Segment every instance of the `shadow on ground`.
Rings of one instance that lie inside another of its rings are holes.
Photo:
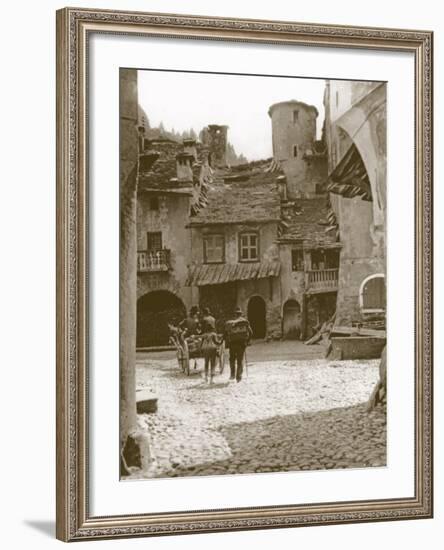
[[[365,409],[365,403],[359,405],[317,412],[273,417],[253,422],[234,424],[220,430],[228,443],[232,453],[231,459],[211,463],[201,464],[191,468],[176,468],[167,475],[180,476],[293,471],[298,470],[318,470],[348,468],[381,467],[386,465],[386,409],[381,406],[368,414]]]

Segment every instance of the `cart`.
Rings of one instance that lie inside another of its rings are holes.
[[[197,370],[197,359],[204,357],[201,351],[202,337],[201,335],[195,335],[185,338],[181,332],[177,328],[171,332],[170,341],[175,346],[179,369],[189,377],[191,370],[191,363],[194,359],[194,370]],[[216,367],[216,372],[223,373],[225,365],[226,353],[225,344],[224,341],[218,346],[216,354],[217,358]]]

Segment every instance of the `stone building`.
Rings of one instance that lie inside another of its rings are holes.
[[[386,84],[375,82],[327,81],[324,98],[325,112],[325,135],[328,148],[330,201],[339,225],[341,247],[336,323],[340,325],[350,325],[354,322],[370,322],[385,317],[386,301],[386,244],[385,239],[386,217]]]
[[[159,346],[168,344],[168,323],[176,323],[182,319],[193,302],[192,290],[185,285],[188,274],[188,269],[192,256],[192,244],[187,227],[191,210],[198,211],[203,203],[206,187],[211,171],[208,161],[208,151],[193,140],[187,139],[181,143],[168,139],[156,139],[152,140],[144,138],[140,158],[137,215],[137,347]],[[153,153],[159,157],[154,164],[145,166],[145,159],[150,159]]]
[[[288,199],[301,198],[311,198],[317,195],[325,193],[325,177],[327,173],[327,157],[325,153],[325,144],[320,140],[316,140],[316,121],[318,114],[316,107],[296,100],[292,100],[273,104],[269,109],[268,113],[271,119],[272,127],[272,135],[273,157],[281,166],[287,179]]]
[[[240,306],[249,318],[254,338],[281,337],[281,292],[279,248],[277,242],[278,230],[281,219],[281,199],[279,182],[280,172],[270,170],[271,159],[230,168],[215,168],[205,207],[190,218],[188,226],[191,232],[192,258],[187,285],[192,289],[197,303],[210,308],[218,322],[218,329],[222,331],[225,321],[231,316],[235,306]]]
[[[282,198],[280,231],[278,240],[282,267],[281,273],[282,299],[282,334],[284,338],[305,338],[312,335],[316,328],[334,314],[336,306],[340,244],[338,240],[336,221],[331,209],[326,188],[328,161],[325,139],[316,140],[316,121],[319,113],[314,106],[294,100],[273,104],[268,111],[272,124],[273,151],[275,162],[281,167],[286,178],[287,191]]]
[[[331,219],[331,210],[326,192],[313,198],[288,200],[286,176],[273,158],[230,168],[215,169],[206,204],[197,215],[190,217],[191,240],[193,249],[192,262],[187,283],[191,288],[198,288],[198,294],[194,293],[196,303],[210,308],[218,320],[220,330],[236,305],[247,315],[256,338],[283,338],[301,339],[311,335],[317,326],[331,317],[336,309],[336,299],[340,244],[337,239],[337,226]]]
[[[325,99],[326,116],[322,139],[316,140],[317,108],[295,100],[272,105],[269,110],[272,124],[274,158],[232,166],[227,163],[227,126],[209,125],[200,132],[200,141],[186,139],[181,143],[165,138],[147,139],[140,126],[141,150],[137,221],[138,264],[137,291],[138,302],[137,345],[141,347],[168,344],[168,323],[178,323],[192,305],[209,306],[218,321],[219,330],[236,305],[240,306],[250,320],[256,338],[308,338],[337,311],[336,323],[348,324],[380,313],[385,304],[385,285],[380,285],[385,269],[385,89],[373,84],[331,82],[327,84]],[[152,154],[158,157],[152,165]]]
[[[337,225],[329,203],[328,197],[325,193],[322,197],[283,202],[281,229],[278,239],[281,263],[283,337],[304,339],[311,336],[323,322],[327,321],[335,314],[338,285],[338,275],[341,244],[338,240]]]

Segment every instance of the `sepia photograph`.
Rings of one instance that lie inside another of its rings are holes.
[[[386,375],[386,129],[387,113],[386,82],[309,78],[305,77],[120,68],[120,383],[128,388],[128,377],[134,376],[135,395],[120,393],[120,480],[198,476],[255,474],[385,467],[387,454]],[[137,411],[135,430],[131,410]]]

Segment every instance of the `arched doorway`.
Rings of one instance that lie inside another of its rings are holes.
[[[384,274],[375,274],[364,279],[360,286],[359,302],[362,313],[370,314],[373,313],[384,313],[386,309],[386,291],[385,278]]]
[[[138,299],[137,306],[137,347],[163,346],[169,344],[169,334],[168,323],[172,324],[176,324],[182,320],[186,314],[185,306],[181,300],[171,292],[163,290],[149,292]]]
[[[248,319],[253,332],[253,338],[258,339],[265,338],[266,334],[266,307],[265,302],[263,298],[259,296],[253,296],[248,303]]]
[[[300,305],[295,299],[290,299],[285,302],[283,309],[283,337],[286,339],[300,339],[301,335],[302,327],[302,322],[301,309]]]

